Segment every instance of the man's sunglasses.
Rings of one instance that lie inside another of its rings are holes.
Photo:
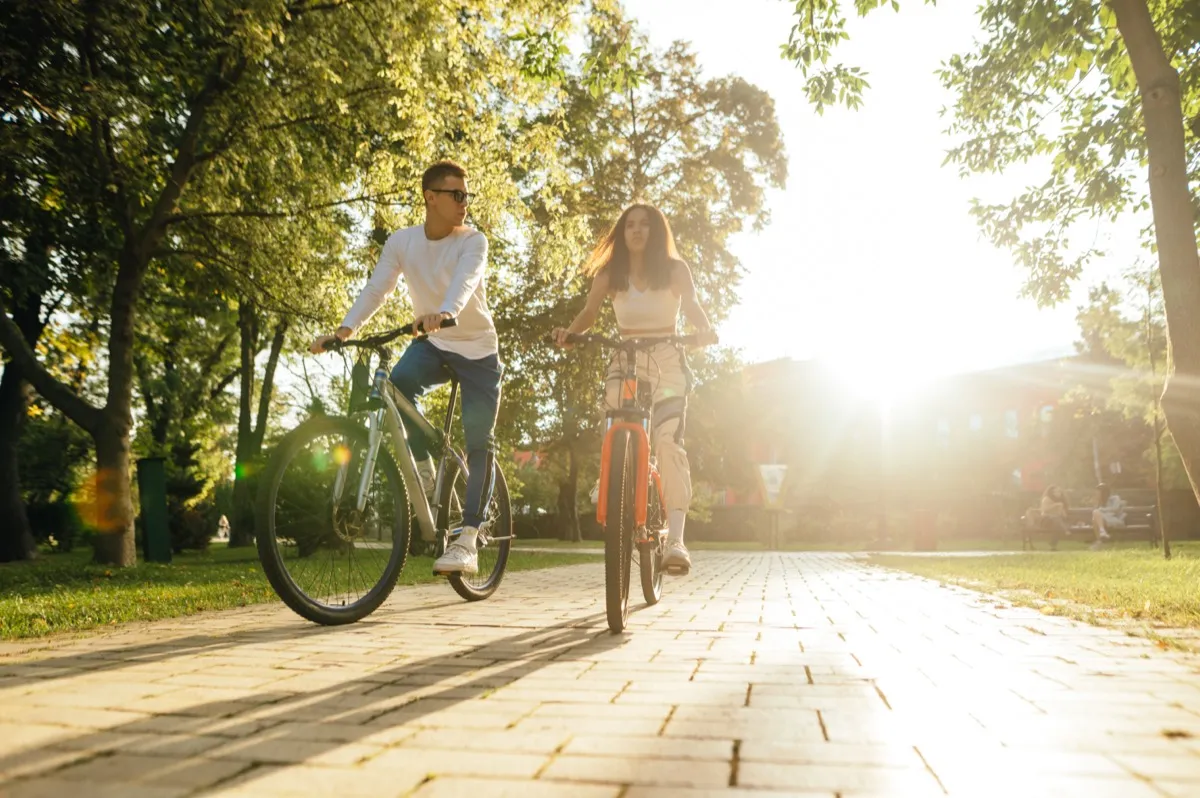
[[[434,189],[428,189],[432,192],[450,194],[456,203],[464,204],[462,203],[470,204],[477,196],[476,194],[467,192],[460,190]]]

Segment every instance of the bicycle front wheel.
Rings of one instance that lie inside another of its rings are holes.
[[[263,472],[258,492],[256,533],[259,556],[270,584],[285,603],[303,618],[324,625],[346,624],[362,619],[379,607],[393,589],[406,558],[411,530],[406,491],[388,446],[381,444],[367,487],[364,506],[359,510],[357,499],[367,458],[368,434],[364,427],[346,418],[314,417],[305,421],[281,440]]]
[[[606,610],[609,628],[615,634],[624,630],[629,614],[629,592],[634,534],[634,500],[636,445],[628,431],[621,431],[614,435],[609,455],[607,496],[602,499],[606,501],[605,556]]]
[[[468,601],[479,601],[487,598],[495,592],[504,576],[509,556],[512,533],[512,519],[506,480],[499,464],[495,464],[493,493],[484,514],[484,520],[477,539],[478,572],[472,575],[452,574],[448,576],[449,583],[460,596]],[[462,527],[466,490],[465,477],[456,460],[447,459],[440,499],[436,526],[440,533]]]

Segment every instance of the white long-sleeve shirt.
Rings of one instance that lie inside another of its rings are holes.
[[[498,340],[494,322],[486,301],[485,275],[487,263],[487,238],[481,233],[468,227],[458,227],[450,235],[436,241],[427,239],[422,225],[398,230],[387,239],[370,279],[343,320],[342,325],[353,330],[366,323],[395,289],[400,276],[404,276],[416,318],[446,311],[457,318],[457,326],[440,330],[428,338],[438,348],[471,359],[480,359],[498,353]]]

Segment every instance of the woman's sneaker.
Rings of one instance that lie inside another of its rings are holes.
[[[690,554],[682,541],[672,541],[667,543],[667,550],[664,556],[662,567],[665,573],[672,575],[685,575],[689,573],[691,566]]]

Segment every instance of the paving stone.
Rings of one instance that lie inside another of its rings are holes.
[[[104,630],[85,637],[0,645],[0,796],[22,798],[71,794],[149,798],[188,796],[491,796],[613,798],[748,798],[859,796],[1200,796],[1200,657],[1156,648],[1153,643],[872,566],[849,554],[697,552],[691,575],[668,580],[662,603],[634,609],[626,635],[608,634],[603,613],[603,568],[595,564],[510,574],[495,597],[466,605],[441,584],[398,589],[370,620],[346,627],[314,627],[275,604]]]

